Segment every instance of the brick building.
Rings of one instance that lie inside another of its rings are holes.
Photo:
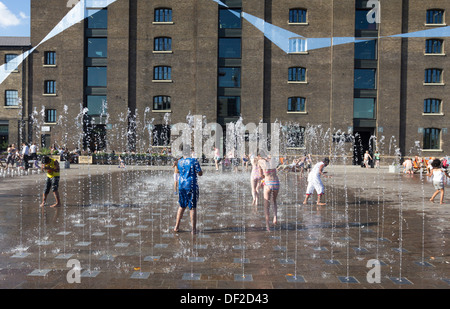
[[[280,122],[289,139],[288,150],[299,153],[315,149],[305,149],[305,127],[319,126],[355,137],[354,158],[356,163],[365,149],[383,148],[383,153],[394,154],[388,148],[400,148],[402,155],[415,155],[421,146],[423,156],[442,156],[450,153],[448,128],[449,116],[445,113],[449,91],[445,75],[450,64],[446,59],[445,38],[438,35],[402,37],[396,35],[446,27],[446,16],[450,11],[450,2],[443,0],[420,1],[416,0],[380,1],[381,22],[369,22],[367,16],[370,10],[365,0],[276,0],[223,0],[228,9],[211,0],[166,1],[119,0],[41,45],[31,56],[30,111],[34,111],[30,131],[46,145],[54,143],[120,151],[130,147],[143,152],[151,146],[163,146],[169,143],[171,124],[186,122],[187,115],[204,115],[207,122],[216,122],[222,125],[242,118],[244,123],[267,123]],[[65,1],[53,0],[43,1],[31,0],[31,44],[35,47],[69,11]],[[290,39],[288,53],[273,43],[268,36],[269,24],[299,35]],[[332,46],[309,49],[310,41],[304,38],[322,38],[334,42]],[[252,16],[268,23],[262,28],[244,16]],[[338,38],[355,38],[356,42],[337,44]]]
[[[0,92],[2,96],[2,104],[0,112],[0,150],[5,150],[9,144],[14,144],[17,146],[22,140],[26,139],[27,129],[26,122],[28,113],[29,101],[28,87],[29,75],[29,62],[27,60],[10,73],[10,76],[4,82],[0,84]],[[26,51],[30,49],[30,38],[26,37],[0,37],[0,58],[6,66],[5,69],[8,70],[8,62],[21,55]],[[9,70],[13,70],[12,66]]]

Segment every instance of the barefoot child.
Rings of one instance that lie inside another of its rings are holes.
[[[179,204],[174,231],[178,233],[181,220],[186,209],[189,208],[190,212],[190,216],[192,228],[192,234],[196,234],[196,211],[197,203],[199,196],[199,189],[197,181],[197,175],[202,177],[202,170],[198,161],[196,158],[187,158],[185,157],[178,160],[179,179],[178,186],[179,200]]]
[[[306,191],[306,195],[303,204],[307,204],[309,197],[316,191],[318,196],[317,199],[317,205],[322,206],[327,204],[322,202],[321,201],[321,197],[324,193],[324,186],[321,179],[321,176],[330,177],[325,175],[323,171],[325,167],[329,165],[329,160],[330,159],[326,158],[321,162],[316,163],[310,172],[308,176],[308,185]]]
[[[269,216],[270,218],[270,201],[272,198],[273,204],[273,218],[272,222],[275,226],[278,222],[277,217],[277,198],[280,188],[280,183],[279,179],[277,175],[277,171],[278,159],[268,156],[267,158],[259,159],[258,163],[261,169],[259,170],[263,173],[264,189],[264,209],[266,225],[266,230],[270,232]]]
[[[49,207],[60,207],[60,202],[59,191],[58,191],[60,175],[60,169],[58,161],[47,156],[42,157],[42,167],[41,165],[42,170],[47,172],[46,185],[45,190],[43,194],[43,198],[42,202],[40,206],[44,207],[48,195],[51,189],[52,189],[55,199],[55,203]]]
[[[178,187],[179,175],[178,164],[179,158],[176,158],[173,163],[172,168],[174,168],[174,193],[177,194],[178,194]]]
[[[431,172],[426,175],[428,176],[432,176],[433,185],[436,190],[430,199],[431,202],[434,202],[434,198],[440,193],[440,204],[444,204],[444,181],[445,177],[450,177],[441,167],[441,161],[438,159],[434,159],[431,164],[432,168]]]

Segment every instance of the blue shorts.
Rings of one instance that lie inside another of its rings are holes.
[[[193,189],[190,188],[188,189],[179,188],[179,204],[181,208],[184,208],[188,207],[190,209],[194,209],[196,208],[199,195],[199,188]]]

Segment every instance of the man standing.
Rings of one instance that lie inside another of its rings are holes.
[[[24,161],[24,167],[25,171],[28,171],[29,165],[28,160],[29,162],[29,147],[25,142],[23,143],[22,144],[22,152],[21,156],[23,161]]]
[[[37,160],[37,147],[36,143],[33,142],[31,146],[30,147],[30,160]]]
[[[55,203],[49,207],[59,207],[60,205],[59,187],[60,173],[60,169],[58,161],[47,156],[42,157],[42,165],[41,169],[47,172],[47,177],[45,190],[43,194],[43,198],[42,202],[40,206],[44,207],[48,195],[51,189],[52,189],[55,199]]]
[[[179,159],[178,163],[179,177],[178,185],[179,199],[179,206],[177,214],[176,223],[174,230],[175,232],[179,232],[179,226],[185,210],[187,208],[189,208],[192,228],[192,234],[196,234],[196,208],[199,194],[199,190],[197,182],[197,175],[202,177],[202,171],[199,163],[196,158],[188,158],[184,157],[184,158]]]

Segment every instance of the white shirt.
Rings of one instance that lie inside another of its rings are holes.
[[[320,162],[316,163],[310,172],[308,176],[308,181],[312,181],[318,179],[319,179],[320,175],[320,169],[324,164],[324,162]]]
[[[444,181],[444,176],[445,176],[444,172],[440,169],[433,169],[433,182],[436,183],[443,183]]]
[[[22,151],[22,155],[29,155],[29,147],[26,145],[25,145]]]
[[[36,145],[32,145],[30,148],[30,153],[32,153],[32,154],[37,152],[37,146]]]

